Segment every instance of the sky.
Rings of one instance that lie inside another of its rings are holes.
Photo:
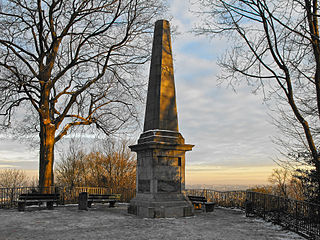
[[[271,119],[268,115],[268,111],[261,94],[252,94],[250,88],[245,85],[237,87],[235,91],[229,87],[227,83],[218,86],[217,76],[221,70],[217,64],[217,59],[229,45],[226,41],[219,39],[210,39],[204,36],[196,36],[191,32],[192,28],[198,21],[198,17],[192,14],[191,7],[188,0],[169,0],[170,5],[169,12],[171,26],[178,32],[172,38],[173,48],[175,76],[179,129],[185,139],[186,143],[195,145],[192,151],[186,153],[186,185],[217,185],[221,184],[232,185],[250,185],[265,184],[273,169],[277,167],[274,161],[278,154],[275,146],[271,140],[277,133],[275,127],[270,123]],[[36,173],[38,166],[38,150],[25,143],[20,143],[2,136],[0,143],[0,168],[12,167],[26,170],[30,174]]]
[[[227,42],[218,38],[209,40],[206,36],[196,36],[191,32],[192,28],[198,21],[198,17],[188,10],[197,10],[183,0],[175,0],[171,2],[172,25],[177,27],[177,31],[182,33],[174,37],[173,44],[176,89],[177,93],[177,105],[179,116],[179,128],[187,143],[195,144],[193,151],[186,154],[186,182],[192,184],[265,184],[273,169],[277,167],[274,161],[278,154],[275,146],[272,142],[272,137],[276,136],[277,132],[268,114],[268,109],[264,103],[262,94],[252,94],[252,89],[244,85],[235,88],[236,92],[225,83],[220,86],[217,82],[217,76],[221,70],[217,64],[217,58],[223,54],[228,46]]]

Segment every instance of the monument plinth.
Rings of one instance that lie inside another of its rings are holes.
[[[136,197],[131,200],[128,212],[143,217],[176,217],[189,216],[193,215],[193,207],[183,194],[185,187],[185,152],[192,150],[193,145],[185,144],[184,139],[179,132],[176,103],[173,64],[169,21],[163,20],[158,20],[155,25],[151,63],[144,127],[144,132],[141,134],[137,145],[130,146],[131,150],[137,152],[137,164]]]

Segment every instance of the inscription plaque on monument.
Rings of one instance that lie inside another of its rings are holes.
[[[158,20],[155,25],[149,81],[144,126],[144,132],[141,134],[137,145],[130,146],[131,150],[137,152],[137,174],[136,197],[131,200],[128,212],[143,217],[180,217],[193,215],[193,208],[191,204],[185,197],[183,193],[185,189],[185,152],[191,150],[194,145],[185,144],[184,139],[179,132],[175,92],[174,76],[169,22],[165,20]]]
[[[158,184],[157,189],[158,192],[179,192],[180,188],[180,181],[170,181],[162,180],[158,180]]]

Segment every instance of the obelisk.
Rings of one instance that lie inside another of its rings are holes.
[[[136,197],[130,203],[128,212],[143,217],[176,217],[189,216],[193,215],[193,208],[191,204],[185,197],[183,193],[185,189],[185,152],[191,150],[194,145],[185,144],[183,136],[179,133],[175,91],[172,51],[169,22],[165,20],[158,20],[155,25],[152,54],[146,107],[144,127],[144,132],[141,134],[137,145],[130,146],[131,150],[137,152],[137,160]]]

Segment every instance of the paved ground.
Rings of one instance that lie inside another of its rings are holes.
[[[24,212],[19,212],[15,209],[6,210],[0,208],[0,239],[46,239],[44,240],[57,239],[65,240],[74,239],[87,239],[91,240],[98,239],[159,239],[163,240],[174,239],[190,239],[241,240],[286,239],[286,240],[299,239],[305,239],[291,232],[285,231],[279,227],[259,219],[245,217],[242,211],[218,208],[212,213],[197,212],[195,216],[186,218],[146,219],[138,218],[126,213],[126,205],[119,205],[115,208],[109,208],[104,205],[97,205],[88,211],[79,211],[76,205],[68,205],[70,206],[57,207],[53,210],[40,210],[37,208],[29,208]]]

